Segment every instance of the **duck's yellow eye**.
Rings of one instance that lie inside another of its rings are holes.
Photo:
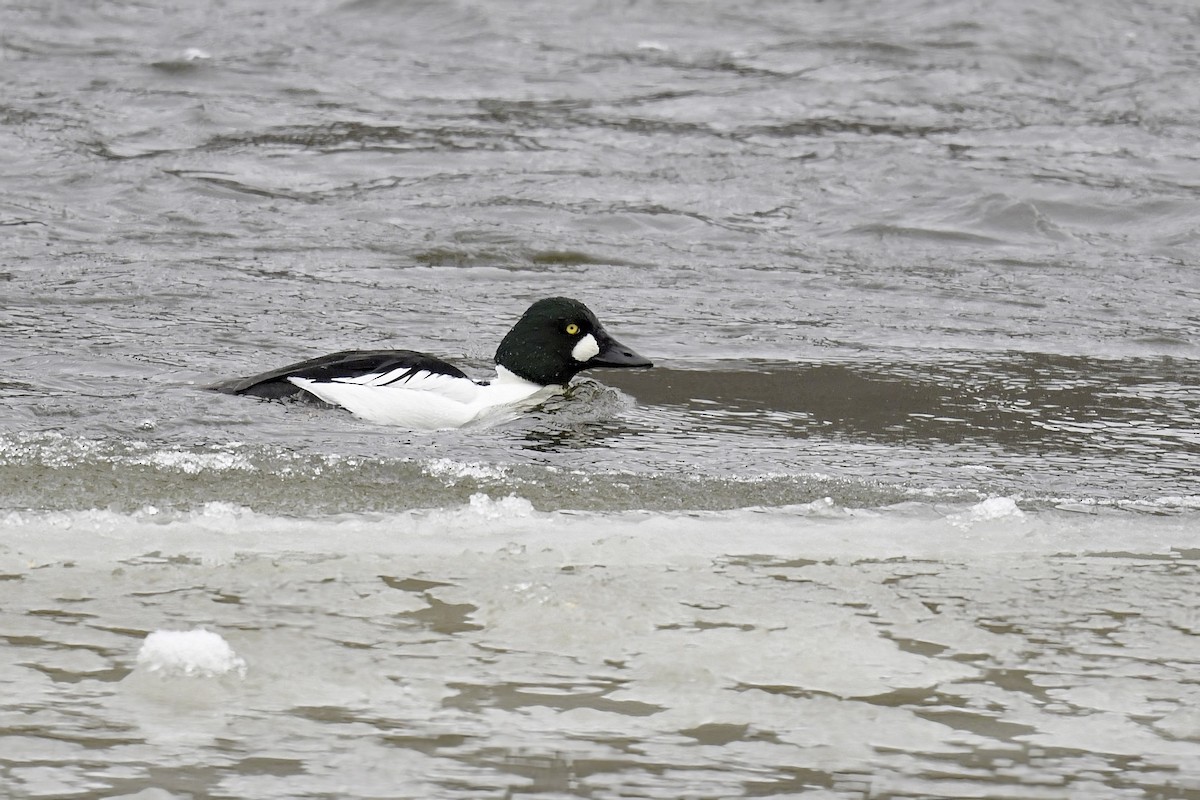
[[[579,333],[580,329],[578,325],[574,323],[567,323],[565,330],[568,335],[575,335]]]

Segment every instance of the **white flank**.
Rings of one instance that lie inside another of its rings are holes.
[[[486,424],[510,419],[523,410],[534,407],[562,389],[558,386],[545,387],[518,377],[506,369],[498,366],[496,379],[487,385],[479,385],[467,379],[422,372],[407,380],[384,385],[374,385],[348,381],[321,382],[293,377],[288,381],[327,402],[343,407],[359,417],[375,423],[398,426],[413,430],[432,430],[458,428],[477,423]]]
[[[592,334],[587,334],[577,342],[571,352],[572,357],[577,361],[581,362],[585,362],[597,355],[600,351],[599,345]]]
[[[412,390],[422,392],[430,392],[462,402],[472,402],[481,387],[470,380],[442,373],[419,371],[402,380],[398,380],[400,376],[409,371],[407,366],[384,373],[374,373],[334,379],[333,383],[347,384]]]

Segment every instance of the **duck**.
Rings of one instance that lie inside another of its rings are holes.
[[[501,340],[494,356],[496,376],[489,380],[474,380],[458,367],[436,356],[412,350],[344,350],[210,387],[224,393],[274,400],[316,399],[341,408],[366,421],[414,430],[439,430],[488,425],[515,418],[565,390],[574,375],[592,368],[650,368],[654,364],[610,335],[592,311],[581,301],[565,297],[549,297],[535,301]]]

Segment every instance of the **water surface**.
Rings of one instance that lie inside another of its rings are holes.
[[[712,797],[1200,798],[1195,581],[1200,545],[1200,329],[1197,9],[1188,3],[738,2],[733,3],[233,2],[217,3],[6,3],[0,10],[0,452],[0,795],[25,798]],[[332,410],[219,395],[203,386],[338,349],[392,347],[433,351],[485,376],[496,343],[532,299],[555,294],[582,298],[620,339],[656,361],[653,371],[592,373],[536,413],[494,429],[415,434],[371,425]],[[218,675],[156,670],[144,650],[152,632],[202,629],[221,635],[245,667]]]

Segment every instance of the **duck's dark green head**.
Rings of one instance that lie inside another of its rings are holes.
[[[652,366],[652,362],[612,338],[605,330],[597,318],[583,303],[570,298],[554,297],[539,300],[531,306],[500,343],[494,361],[522,378],[543,385],[564,385],[581,370],[600,367],[619,368]]]

